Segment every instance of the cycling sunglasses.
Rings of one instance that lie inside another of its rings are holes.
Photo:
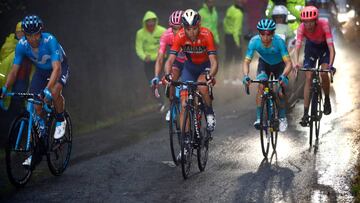
[[[270,36],[274,34],[274,31],[265,30],[261,30],[260,32],[259,30],[260,35],[264,36],[267,35],[265,36]]]

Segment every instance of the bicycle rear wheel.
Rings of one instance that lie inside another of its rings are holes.
[[[47,155],[47,161],[49,169],[54,176],[58,176],[62,174],[66,169],[69,163],[72,147],[72,124],[71,119],[69,114],[65,110],[64,115],[66,122],[66,126],[65,135],[59,140],[55,140],[53,135],[55,130],[55,122],[56,124],[55,118],[52,122],[51,128],[50,132],[48,136],[49,147]]]
[[[269,129],[268,120],[270,119],[268,115],[269,109],[269,107],[266,101],[268,100],[265,98],[263,98],[261,104],[261,108],[260,127],[260,137],[262,152],[265,158],[266,157],[267,157],[269,151],[270,141],[271,138],[269,134]]]
[[[279,110],[277,104],[274,100],[268,100],[273,103],[270,105],[271,111],[272,112],[271,117],[271,125],[270,123],[271,129],[270,128],[271,137],[271,142],[273,150],[276,151],[277,143],[278,139],[279,123],[279,119],[278,114]]]
[[[27,158],[33,155],[34,149],[34,137],[29,140],[29,144],[30,148],[26,150],[28,142],[28,131],[29,127],[28,124],[29,120],[29,116],[26,112],[15,119],[12,124],[9,133],[8,139],[8,143],[5,150],[6,166],[7,174],[10,181],[15,187],[23,187],[29,181],[32,174],[32,170],[31,167],[24,167],[22,164]],[[31,136],[33,136],[33,132],[32,130]]]
[[[206,117],[203,111],[201,111],[200,117],[198,125],[200,136],[198,140],[197,157],[198,163],[198,167],[200,171],[204,171],[207,163],[208,157],[209,141],[210,137],[210,133],[206,128],[207,120],[206,122]]]
[[[170,116],[169,127],[170,145],[171,153],[173,161],[177,166],[179,163],[177,159],[177,156],[180,152],[181,154],[181,143],[180,136],[181,138],[180,124],[180,119],[179,114],[180,116],[179,106],[179,102],[177,101],[173,101],[170,106]]]
[[[193,133],[194,131],[192,114],[190,110],[186,108],[184,113],[182,129],[181,134],[181,160],[182,174],[184,179],[188,178],[190,173],[192,161],[193,147],[192,143],[193,141]]]

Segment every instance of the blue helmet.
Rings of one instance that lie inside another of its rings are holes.
[[[41,19],[36,15],[27,15],[22,21],[22,27],[23,31],[27,34],[33,34],[37,33],[42,30],[43,26],[43,23]]]
[[[274,31],[276,28],[276,24],[273,20],[269,19],[262,19],[258,22],[257,27],[257,29],[260,31]]]

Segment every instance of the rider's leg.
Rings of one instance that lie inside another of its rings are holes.
[[[202,96],[205,106],[204,113],[206,114],[207,126],[207,130],[212,131],[210,132],[214,131],[216,125],[216,121],[215,116],[212,105],[212,100],[209,93],[209,87],[207,86],[198,86],[198,89],[200,93]],[[201,74],[198,78],[197,82],[206,82],[206,76],[205,74]]]
[[[180,71],[177,67],[173,67],[172,70],[172,76],[174,81],[177,81],[180,77],[181,72]],[[172,101],[174,99],[175,93],[175,87],[171,85],[170,88],[169,96],[169,100]]]
[[[310,102],[310,94],[312,79],[312,72],[305,72],[305,78],[306,76],[305,80],[304,93],[304,115],[308,115],[309,108]]]
[[[330,90],[330,81],[328,73],[324,72],[321,73],[322,84],[322,88],[324,92],[325,96],[324,105],[324,113],[325,115],[329,115],[331,112],[331,105],[329,96]],[[328,64],[325,63],[321,65],[321,69],[328,69]]]

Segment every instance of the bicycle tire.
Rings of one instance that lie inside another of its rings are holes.
[[[179,117],[180,113],[179,106],[179,102],[177,101],[172,101],[170,107],[170,115],[169,128],[170,146],[171,154],[173,161],[175,165],[178,165],[179,163],[177,159],[177,156],[180,152],[181,154],[181,143],[180,139],[181,135],[180,124],[180,119]]]
[[[320,138],[319,137],[320,131],[320,127],[322,115],[322,97],[321,88],[319,85],[318,90],[319,93],[318,94],[317,100],[318,98],[317,107],[317,118],[315,122],[315,131],[316,139]]]
[[[72,124],[70,115],[65,110],[64,115],[66,122],[66,126],[65,135],[59,140],[54,140],[53,134],[55,130],[55,119],[52,120],[51,123],[50,133],[48,135],[49,148],[48,150],[47,157],[47,161],[50,172],[55,176],[60,176],[66,169],[69,163],[71,154],[72,146]],[[60,155],[61,151],[65,151],[65,157],[61,156],[60,160]],[[53,155],[55,156],[53,160]]]
[[[182,123],[183,122],[181,134],[181,165],[183,178],[186,179],[188,178],[190,173],[192,162],[192,158],[193,148],[192,144],[193,138],[193,132],[192,127],[193,129],[192,120],[192,116],[191,111],[187,108],[186,107],[184,114]],[[186,134],[186,126],[188,126],[189,131]],[[189,120],[189,122],[186,121]]]
[[[197,150],[197,153],[198,167],[201,172],[205,170],[207,163],[208,159],[209,141],[210,137],[210,133],[206,128],[207,120],[206,122],[206,117],[203,111],[201,111],[199,122],[199,127],[200,137],[198,141],[199,142]]]
[[[26,158],[33,154],[34,150],[33,145],[34,147],[33,138],[30,141],[30,150],[28,151],[24,150],[26,147],[28,127],[29,115],[28,113],[23,113],[16,118],[12,123],[9,131],[8,138],[8,142],[5,149],[5,153],[6,165],[7,175],[10,181],[14,186],[18,188],[23,187],[27,184],[31,177],[32,173],[32,167],[25,168],[22,163]],[[21,150],[17,152],[15,150],[16,141],[19,134],[20,126],[23,125],[21,136],[21,138],[19,141],[19,147]],[[14,174],[14,170],[20,170],[24,173],[18,177],[14,177],[19,174]],[[19,160],[15,159],[19,154],[17,153],[25,153]],[[13,166],[14,163],[17,166]],[[33,136],[33,133],[30,134]],[[13,154],[14,151],[14,156]]]
[[[273,111],[271,118],[271,129],[273,129],[269,132],[271,132],[271,144],[274,151],[276,151],[277,143],[278,139],[279,123],[279,118],[278,114],[279,110],[277,103],[275,100],[271,100],[272,102],[272,113]]]
[[[310,147],[312,146],[313,136],[315,123],[317,122],[317,118],[318,104],[318,94],[315,90],[315,92],[312,92],[311,103],[311,114],[309,124],[310,135],[309,136],[309,143]]]
[[[267,102],[266,103],[267,99],[266,98],[262,98],[261,104],[261,108],[260,127],[260,139],[262,152],[264,157],[267,157],[269,150],[270,142],[269,138],[271,139],[268,134],[268,129],[269,129],[267,121],[268,121],[268,113],[269,108]]]

